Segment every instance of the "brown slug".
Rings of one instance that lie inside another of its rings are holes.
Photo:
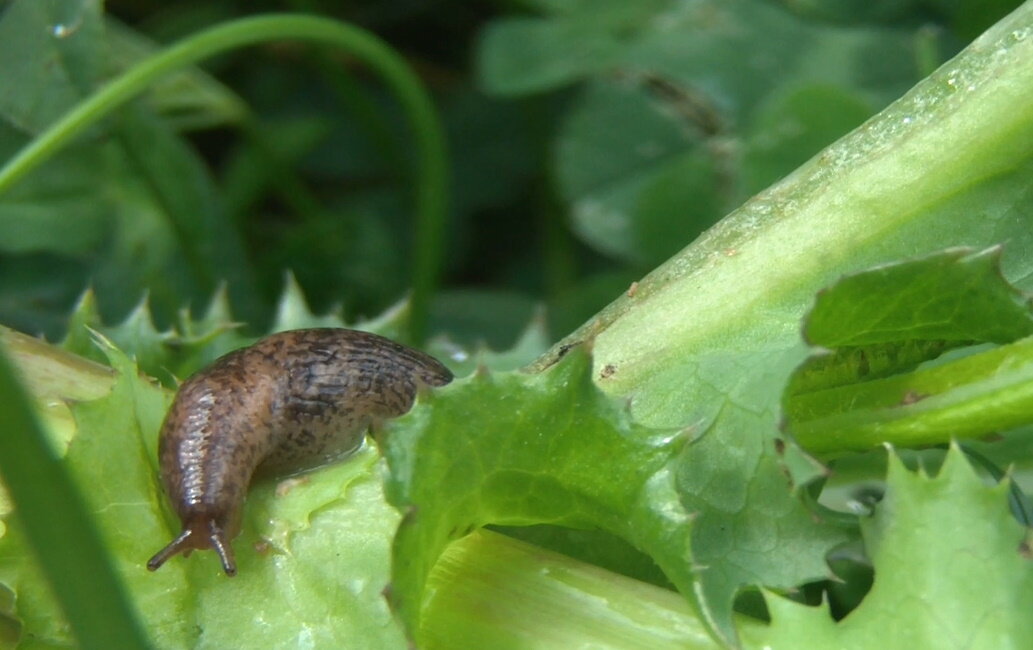
[[[374,334],[355,330],[326,328],[286,331],[263,338],[251,346],[225,355],[184,381],[162,425],[158,452],[162,483],[182,524],[182,533],[147,562],[148,569],[154,571],[173,555],[208,548],[216,550],[226,574],[232,577],[237,571],[230,541],[239,533],[242,507],[251,478],[256,473],[284,474],[318,466],[358,449],[370,424],[406,413],[412,406],[419,385],[440,386],[450,382],[453,374],[433,357]]]

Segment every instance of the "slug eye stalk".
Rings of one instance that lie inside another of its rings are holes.
[[[187,558],[193,550],[214,549],[219,557],[225,574],[230,577],[235,576],[237,571],[233,550],[224,530],[215,521],[213,517],[192,519],[184,528],[180,534],[165,547],[153,556],[147,563],[148,570],[154,571],[161,567],[171,556],[181,553]]]

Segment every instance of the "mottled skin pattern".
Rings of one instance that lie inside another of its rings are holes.
[[[153,571],[178,552],[188,556],[191,550],[211,548],[218,552],[227,575],[235,575],[236,568],[230,541],[239,533],[241,513],[248,486],[254,472],[284,474],[321,465],[358,449],[370,424],[403,414],[411,408],[419,385],[441,386],[451,381],[452,373],[433,357],[373,334],[353,330],[328,328],[288,331],[266,337],[251,346],[227,354],[183,383],[163,424],[159,442],[159,461],[164,487],[184,527],[181,534],[147,563]]]

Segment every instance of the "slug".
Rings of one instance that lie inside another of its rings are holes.
[[[254,473],[287,474],[322,465],[358,449],[370,425],[408,412],[421,385],[440,386],[452,381],[452,373],[433,357],[374,334],[354,330],[325,328],[288,331],[265,337],[253,345],[225,355],[183,382],[161,428],[158,453],[162,484],[182,524],[182,532],[148,561],[147,568],[153,572],[178,552],[188,556],[192,550],[215,549],[227,576],[236,575],[236,564],[230,541],[240,532],[241,514],[248,486]]]

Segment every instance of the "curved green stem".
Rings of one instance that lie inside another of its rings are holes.
[[[158,78],[221,52],[265,41],[294,39],[321,42],[338,47],[354,55],[379,73],[401,103],[412,128],[419,170],[415,190],[416,226],[414,240],[413,285],[411,302],[410,337],[417,345],[425,338],[429,301],[439,279],[447,198],[447,166],[443,131],[429,96],[403,59],[381,40],[364,30],[326,18],[286,14],[257,16],[228,22],[200,32],[142,61],[83,101],[14,156],[0,171],[0,194],[24,175],[43,162],[85,129],[143,91]]]

